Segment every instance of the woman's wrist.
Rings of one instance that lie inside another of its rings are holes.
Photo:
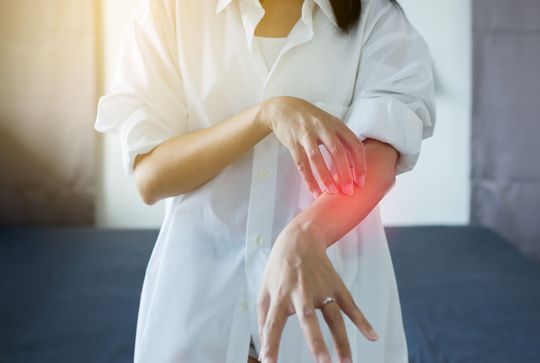
[[[270,125],[268,118],[268,114],[266,101],[263,101],[254,106],[253,124],[266,135],[273,131]]]
[[[285,228],[284,232],[289,234],[293,236],[295,241],[299,243],[306,244],[310,247],[320,248],[325,250],[329,245],[328,241],[325,241],[322,226],[310,219],[304,218],[303,219],[301,215],[297,215]]]
[[[276,98],[273,98],[264,100],[258,104],[254,120],[256,124],[269,133],[273,132],[272,121],[272,114],[274,113]]]
[[[264,100],[258,104],[257,108],[257,112],[255,118],[255,122],[269,132],[273,132],[275,127],[273,122],[279,121],[280,117],[275,117],[276,114],[279,114],[279,110],[282,104],[291,98],[287,96],[276,96],[271,98]]]

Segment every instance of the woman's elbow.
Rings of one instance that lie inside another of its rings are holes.
[[[156,190],[154,178],[152,177],[155,173],[150,170],[150,165],[147,159],[144,163],[142,162],[148,154],[141,154],[136,157],[134,164],[134,171],[133,173],[137,190],[139,195],[144,203],[150,206],[155,204],[159,199],[156,194],[155,190]]]
[[[142,201],[146,204],[146,205],[151,206],[158,202],[160,200],[151,191],[149,188],[145,187],[138,186],[138,191]]]

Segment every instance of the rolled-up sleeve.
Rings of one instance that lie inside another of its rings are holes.
[[[133,173],[135,157],[139,154],[147,153],[168,139],[186,132],[188,117],[182,79],[179,69],[175,27],[175,11],[169,3],[175,3],[167,0],[143,0],[137,9],[127,28],[120,48],[111,88],[98,102],[95,129],[100,132],[113,132],[117,134],[120,142],[124,172],[130,177]]]
[[[427,44],[399,9],[387,0],[370,0],[362,19],[365,23],[363,42],[356,81],[353,100],[344,121],[361,140],[372,138],[392,145],[399,153],[396,169],[396,175],[412,170],[418,160],[422,140],[432,135],[434,130],[436,114],[432,62]]]

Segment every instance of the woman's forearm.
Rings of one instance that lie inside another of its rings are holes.
[[[392,146],[372,139],[364,140],[366,160],[366,181],[364,189],[354,185],[353,195],[323,193],[318,199],[291,220],[286,228],[298,228],[318,237],[328,247],[337,241],[363,220],[379,202],[395,182],[395,166],[397,161],[398,153]]]
[[[263,102],[211,127],[180,135],[170,139],[159,145],[150,152],[136,157],[134,168],[135,181],[140,195],[145,203],[150,205],[166,197],[183,194],[205,183],[216,175],[232,162],[240,157],[269,134],[271,130],[262,123],[264,104]]]

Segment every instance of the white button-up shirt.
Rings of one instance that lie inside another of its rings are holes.
[[[362,17],[348,35],[340,34],[329,0],[304,0],[300,19],[292,30],[275,63],[268,68],[253,38],[255,27],[265,12],[257,0],[143,0],[125,34],[111,90],[100,99],[95,129],[101,132],[116,132],[120,140],[125,172],[132,176],[135,156],[149,151],[169,138],[216,124],[270,97],[284,95],[300,97],[342,119],[361,140],[369,137],[389,143],[400,153],[396,174],[411,170],[418,158],[422,139],[432,134],[435,120],[432,68],[428,49],[424,41],[403,15],[387,0],[364,0]],[[166,199],[164,220],[148,265],[141,295],[135,343],[135,362],[245,363],[251,336],[259,352],[256,301],[265,265],[276,237],[294,216],[313,202],[314,198],[305,186],[288,150],[271,133],[246,154],[229,165],[214,178],[192,191]],[[365,219],[326,251],[359,306],[380,336],[378,342],[369,342],[344,314],[354,361],[375,362],[407,362],[407,350],[396,283],[378,205]],[[280,343],[279,362],[292,363],[313,362],[296,315],[291,315],[285,326]],[[338,361],[329,328],[317,309],[322,332],[333,359]],[[335,170],[326,151],[322,149],[327,163]]]

